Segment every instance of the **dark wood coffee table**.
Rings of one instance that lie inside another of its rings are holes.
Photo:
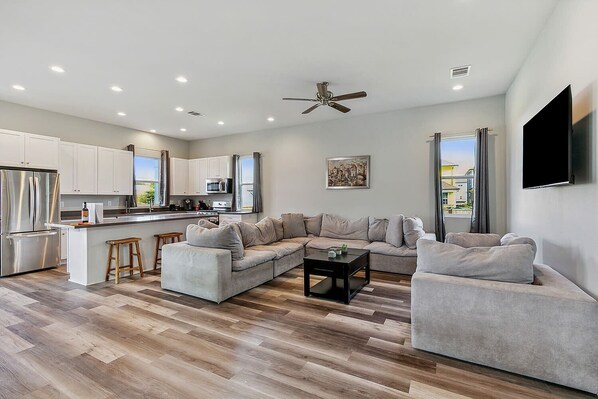
[[[347,254],[338,256],[335,258],[328,258],[328,251],[321,251],[308,256],[304,257],[304,295],[340,300],[347,304],[365,285],[369,284],[370,280],[369,250],[355,249],[349,249]],[[328,277],[310,288],[310,275],[326,276]],[[356,277],[355,274],[365,268],[365,278],[361,277]]]

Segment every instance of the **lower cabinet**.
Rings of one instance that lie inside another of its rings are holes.
[[[67,259],[68,249],[68,230],[66,229],[61,229],[60,233],[61,253],[61,263],[65,263]]]
[[[219,225],[222,226],[232,223],[238,222],[255,223],[258,221],[258,213],[229,214],[225,214],[221,213],[219,216]]]

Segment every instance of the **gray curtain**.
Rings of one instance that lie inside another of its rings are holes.
[[[132,195],[126,196],[125,200],[128,204],[129,207],[137,207],[136,196],[136,189],[135,180],[136,182],[135,169],[134,163],[135,155],[135,147],[133,144],[129,144],[126,148],[126,150],[133,152],[133,180]]]
[[[231,211],[239,211],[240,203],[241,203],[240,198],[241,191],[240,164],[240,157],[237,153],[232,156],[232,173],[233,185],[232,194]]]
[[[442,183],[441,172],[442,168],[441,147],[441,133],[434,133],[433,147],[434,154],[433,161],[434,184],[435,190],[435,229],[436,239],[440,242],[444,242],[446,233],[443,210],[442,197]]]
[[[470,233],[490,233],[489,216],[489,187],[488,154],[488,128],[475,129],[476,131],[475,173],[473,208]]]
[[[252,211],[256,213],[262,212],[262,208],[261,181],[261,154],[258,152],[253,152],[253,204]]]
[[[170,174],[170,159],[168,150],[161,150],[160,166],[159,189],[159,202],[160,206],[169,206],[170,202],[170,186],[169,182]]]

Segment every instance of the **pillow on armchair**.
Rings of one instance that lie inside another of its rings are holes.
[[[519,236],[514,233],[508,233],[503,236],[500,240],[500,245],[505,246],[520,244],[528,244],[532,246],[533,250],[535,256],[537,252],[537,246],[534,240],[528,237],[523,236]]]
[[[303,213],[286,213],[281,215],[283,226],[283,235],[285,239],[299,237],[307,237],[305,226]]]
[[[446,235],[445,242],[451,244],[458,245],[465,248],[478,247],[486,247],[501,246],[501,237],[497,234],[491,234],[469,233],[464,232],[454,233],[451,232]]]
[[[231,256],[233,261],[243,259],[244,255],[244,251],[243,244],[240,237],[232,226],[228,225],[215,229],[207,229],[194,224],[187,225],[186,233],[187,241],[189,245],[200,247],[226,249],[231,251]]]
[[[419,240],[417,247],[417,272],[423,272],[462,277],[517,283],[532,283],[534,278],[533,271],[534,252],[532,246],[528,244],[515,244],[507,246],[481,247],[464,248],[455,244],[442,243],[430,240]]]

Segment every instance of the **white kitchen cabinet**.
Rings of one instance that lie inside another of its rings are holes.
[[[199,159],[198,162],[199,163],[198,167],[199,169],[198,176],[200,187],[200,195],[207,195],[207,192],[206,181],[208,177],[208,160],[206,159]]]
[[[171,195],[189,195],[189,161],[185,159],[175,158],[171,158],[171,164],[170,183]]]
[[[8,130],[0,129],[0,166],[24,167],[48,169],[58,169],[59,165],[59,149],[60,139],[54,137],[38,135]]]
[[[68,251],[68,230],[66,229],[61,229],[60,232],[60,238],[61,252],[60,250],[61,256],[61,263],[65,263],[67,259]]]
[[[132,195],[133,175],[133,153],[128,151],[99,147],[98,152],[97,193],[101,195]]]
[[[228,178],[232,177],[231,162],[231,157],[225,156],[216,157],[208,158],[208,178]]]
[[[208,177],[208,159],[193,159],[189,160],[189,173],[188,194],[195,195],[207,195],[206,188],[206,180]]]
[[[60,184],[61,194],[97,194],[97,147],[93,146],[66,142],[60,142],[59,170],[60,176]]]

